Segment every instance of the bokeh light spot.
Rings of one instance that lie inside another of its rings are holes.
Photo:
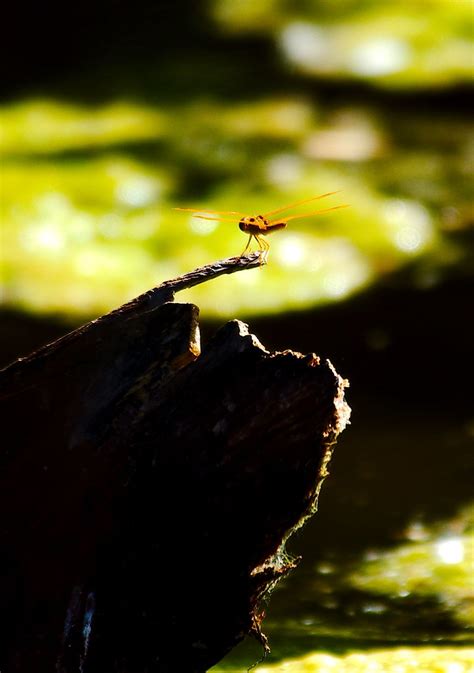
[[[383,213],[389,234],[396,247],[404,252],[411,253],[417,252],[428,244],[434,234],[430,216],[426,208],[418,203],[405,200],[394,199],[387,202]]]
[[[300,265],[306,257],[306,249],[303,241],[299,236],[293,235],[294,236],[289,236],[279,242],[276,252],[279,264],[286,267],[295,267]]]
[[[130,207],[143,207],[149,205],[155,201],[160,194],[159,183],[154,179],[144,176],[135,176],[123,180],[119,183],[116,189],[116,197],[119,202]]]
[[[289,60],[299,65],[324,67],[324,65],[330,45],[326,31],[319,27],[305,22],[294,22],[286,26],[282,32],[280,38],[280,44],[285,54]]]
[[[349,64],[349,69],[356,74],[360,75],[376,77],[398,72],[405,68],[411,59],[411,54],[408,46],[404,41],[389,37],[370,40],[359,45],[353,50]]]
[[[219,224],[217,220],[205,220],[194,217],[191,217],[189,221],[189,227],[193,233],[202,236],[206,236],[211,234],[217,230]],[[209,216],[213,216],[210,213]]]
[[[435,546],[437,556],[446,564],[456,564],[461,563],[464,559],[464,545],[462,540],[458,537],[453,537],[449,538],[445,538],[437,542]]]

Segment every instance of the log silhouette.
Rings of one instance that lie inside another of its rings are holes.
[[[344,400],[344,382],[329,363],[312,354],[267,351],[238,319],[225,324],[201,352],[197,306],[172,302],[175,292],[223,274],[260,266],[260,257],[255,254],[212,264],[165,283],[116,310],[85,325],[0,372],[2,442],[0,488],[1,536],[0,600],[4,625],[0,635],[0,670],[72,673],[203,673],[249,633],[266,643],[260,627],[263,618],[262,597],[297,563],[284,554],[284,541],[316,508],[318,494],[337,435],[348,421],[349,409]]]

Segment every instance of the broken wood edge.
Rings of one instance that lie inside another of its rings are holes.
[[[302,558],[301,556],[294,556],[286,550],[287,542],[296,531],[304,526],[308,520],[317,513],[320,493],[322,486],[329,473],[328,466],[331,460],[338,437],[350,422],[351,408],[345,398],[345,390],[350,386],[349,381],[338,374],[329,359],[325,359],[325,363],[333,373],[337,382],[337,390],[333,401],[334,407],[333,421],[326,433],[327,440],[326,449],[321,464],[315,489],[309,505],[298,521],[287,531],[277,551],[258,566],[252,569],[250,577],[255,580],[254,588],[256,595],[255,607],[251,619],[251,626],[248,635],[254,638],[261,645],[263,652],[262,657],[250,667],[249,671],[264,661],[271,651],[268,639],[262,629],[262,624],[265,617],[265,607],[278,583],[298,566]],[[314,353],[306,355],[299,352],[290,350],[269,352],[259,341],[257,337],[249,332],[247,325],[240,323],[240,332],[251,339],[254,346],[261,349],[267,356],[272,357],[287,354],[314,361],[314,366],[318,366],[321,362],[320,358]]]
[[[317,511],[320,492],[322,485],[329,474],[328,466],[331,460],[335,445],[338,437],[350,422],[351,411],[352,411],[345,398],[345,391],[350,385],[348,379],[342,378],[337,372],[329,359],[325,359],[325,363],[332,372],[337,382],[337,389],[336,394],[333,400],[334,406],[334,415],[333,422],[329,427],[326,433],[327,443],[327,448],[321,465],[318,483],[314,493],[313,499],[307,510],[303,515],[298,523],[290,530],[283,543],[284,544],[294,532],[304,525],[308,518],[312,517]],[[319,357],[313,356],[319,361]]]

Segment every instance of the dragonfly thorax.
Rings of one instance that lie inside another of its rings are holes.
[[[268,222],[261,214],[257,216],[246,216],[240,219],[239,226],[240,230],[249,233],[256,234],[261,233],[266,230]]]

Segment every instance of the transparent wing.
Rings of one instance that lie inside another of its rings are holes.
[[[236,221],[235,218],[219,217],[207,216],[194,213],[193,217],[200,219],[207,220],[224,221],[233,222],[235,225]]]
[[[318,210],[303,214],[280,218],[276,218],[275,220],[269,222],[269,224],[273,224],[277,222],[287,222],[291,220],[294,220],[308,217],[325,213],[335,210],[348,207],[348,203],[343,205],[340,205],[325,209]]]
[[[176,210],[197,213],[211,213],[219,215],[236,215],[246,217],[247,215],[246,213],[242,213],[237,211],[219,211],[211,209],[204,207],[201,208],[197,207],[189,207],[191,208],[185,207],[186,208],[180,207],[175,207],[174,210]]]
[[[314,197],[295,202],[291,204],[284,206],[272,211],[263,214],[263,217],[267,218],[273,215],[284,211],[285,210],[313,201],[321,199],[339,193],[338,191],[336,191],[327,193]]]

